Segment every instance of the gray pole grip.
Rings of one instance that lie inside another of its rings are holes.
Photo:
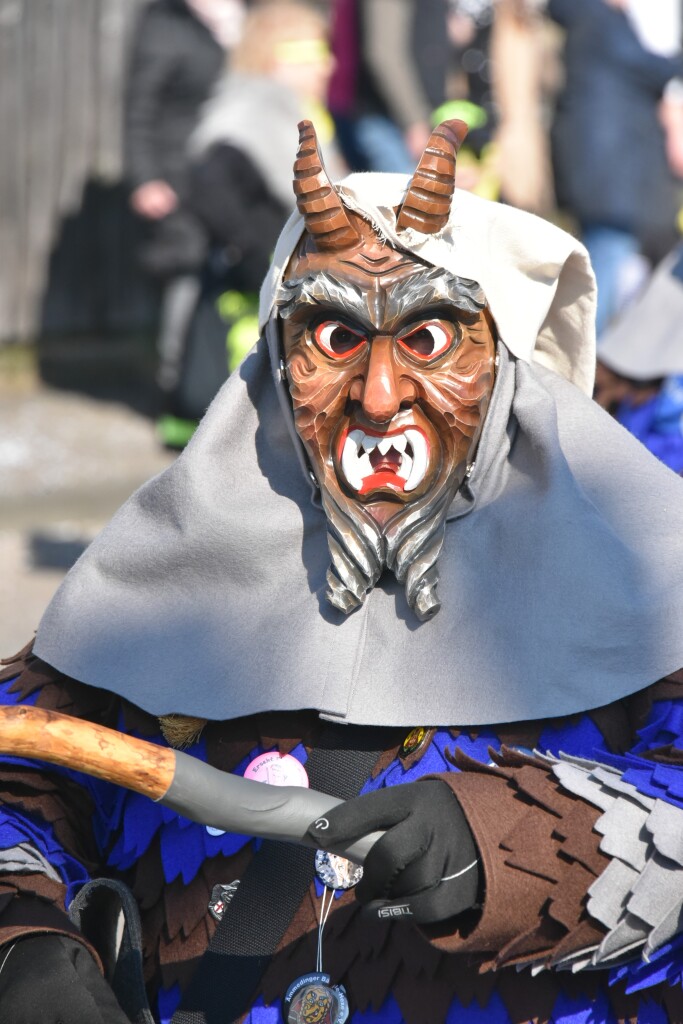
[[[311,824],[343,801],[338,798],[302,787],[272,786],[221,771],[192,756],[176,751],[176,767],[171,785],[158,802],[196,822],[234,833],[275,840],[299,843],[318,848],[305,834]],[[362,865],[373,845],[384,833],[376,831],[345,847],[336,847],[329,850]]]

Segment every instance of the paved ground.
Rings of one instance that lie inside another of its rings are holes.
[[[151,421],[120,403],[97,400],[65,390],[52,390],[40,384],[32,371],[3,375],[0,368],[0,478],[3,496],[0,500],[0,656],[6,656],[23,646],[35,630],[42,612],[67,569],[120,504],[146,479],[167,467],[174,457],[157,444]]]

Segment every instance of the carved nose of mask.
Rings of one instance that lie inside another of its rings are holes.
[[[361,402],[364,413],[372,422],[383,423],[390,421],[397,413],[401,403],[399,378],[392,354],[392,342],[390,338],[376,338],[372,343],[370,356],[362,393]]]

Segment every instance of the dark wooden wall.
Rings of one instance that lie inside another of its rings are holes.
[[[152,306],[149,291],[135,265],[135,226],[128,211],[121,179],[121,127],[123,83],[130,35],[143,0],[0,0],[0,343],[31,340],[46,332],[127,330],[150,318]]]

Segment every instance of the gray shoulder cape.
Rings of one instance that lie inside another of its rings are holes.
[[[597,707],[634,692],[683,665],[683,483],[578,389],[550,370],[512,358],[501,343],[499,373],[473,473],[453,503],[439,564],[442,610],[428,623],[417,622],[392,577],[384,580],[349,618],[328,606],[324,596],[328,556],[325,518],[302,471],[263,341],[219,393],[183,456],[130,498],[67,576],[40,624],[35,649],[40,658],[79,680],[115,692],[154,714],[181,713],[221,720],[268,710],[312,708],[340,722],[388,725],[474,725],[557,716]]]

